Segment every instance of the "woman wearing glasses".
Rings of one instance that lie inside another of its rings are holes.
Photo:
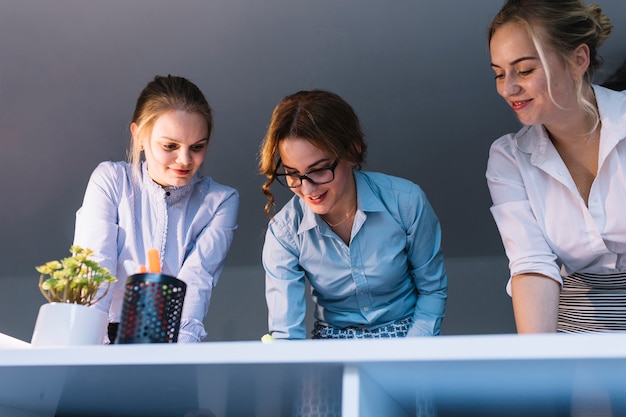
[[[316,90],[298,92],[282,100],[274,110],[269,128],[261,146],[260,171],[267,179],[262,189],[268,200],[264,211],[270,218],[263,250],[270,335],[277,339],[306,339],[305,318],[305,279],[309,281],[315,306],[313,338],[371,338],[438,335],[444,313],[447,294],[447,277],[444,267],[439,222],[423,191],[411,181],[379,173],[360,171],[367,150],[358,119],[351,106],[336,94]],[[275,179],[296,194],[279,212],[272,216],[274,201],[270,188]]]

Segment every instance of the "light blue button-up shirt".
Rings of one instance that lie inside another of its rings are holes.
[[[138,264],[146,264],[146,250],[152,248],[159,249],[162,273],[182,279],[187,285],[178,342],[197,342],[206,337],[203,320],[208,310],[212,291],[222,272],[237,224],[239,197],[236,190],[196,174],[187,185],[179,187],[163,187],[155,183],[147,173],[145,161],[142,166],[141,177],[137,182],[131,180],[131,167],[126,162],[103,162],[94,170],[89,181],[82,206],[77,212],[74,244],[94,250],[94,259],[110,270],[118,279],[114,286],[95,307],[107,312],[112,323],[120,321],[127,272],[124,267],[124,260],[131,260]]]
[[[409,336],[438,335],[444,315],[447,295],[447,277],[444,265],[439,221],[421,188],[408,180],[379,173],[365,172],[354,170],[358,203],[349,246],[345,244],[320,217],[311,210],[301,198],[294,196],[269,222],[263,250],[263,263],[266,273],[266,297],[269,315],[269,331],[274,338],[293,339],[306,339],[305,319],[305,278],[310,282],[312,298],[315,304],[314,317],[318,322],[338,328],[357,326],[373,329],[406,317],[414,318]]]

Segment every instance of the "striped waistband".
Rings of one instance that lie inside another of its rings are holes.
[[[563,278],[563,288],[560,295],[558,325],[558,331],[570,333],[589,332],[626,331],[626,272],[609,274],[575,273]]]

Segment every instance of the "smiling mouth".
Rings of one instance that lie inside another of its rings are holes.
[[[184,176],[188,175],[191,170],[183,170],[173,169],[173,172],[178,175],[183,176]]]
[[[314,203],[318,201],[326,195],[326,193],[324,193],[317,195],[313,196],[309,196],[308,199],[312,202]]]
[[[521,108],[531,101],[532,100],[523,100],[519,101],[513,101],[511,102],[511,106],[515,109]]]

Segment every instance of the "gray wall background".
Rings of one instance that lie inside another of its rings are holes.
[[[490,200],[484,178],[488,149],[495,137],[520,128],[512,113],[496,94],[484,32],[502,4],[501,0],[464,1],[460,0],[262,0],[114,0],[85,2],[78,0],[7,0],[0,3],[0,163],[4,196],[0,205],[0,332],[29,341],[38,308],[45,301],[38,291],[35,265],[65,256],[72,240],[75,213],[92,169],[102,160],[123,160],[129,139],[128,125],[138,93],[155,74],[187,76],[204,91],[215,112],[215,128],[204,170],[210,176],[241,191],[239,226],[224,274],[214,294],[213,304],[206,321],[210,340],[256,340],[267,330],[260,256],[266,219],[263,214],[262,178],[256,173],[257,151],[273,108],[282,97],[302,89],[320,88],[335,91],[351,103],[361,118],[370,152],[365,168],[409,178],[423,187],[441,220],[451,293],[443,334],[514,332],[509,298],[504,291],[508,271],[497,231],[489,212]],[[615,24],[613,36],[601,50],[606,70],[597,75],[600,82],[626,58],[626,1],[600,0],[600,4]],[[279,204],[284,203],[290,194],[277,190]]]

